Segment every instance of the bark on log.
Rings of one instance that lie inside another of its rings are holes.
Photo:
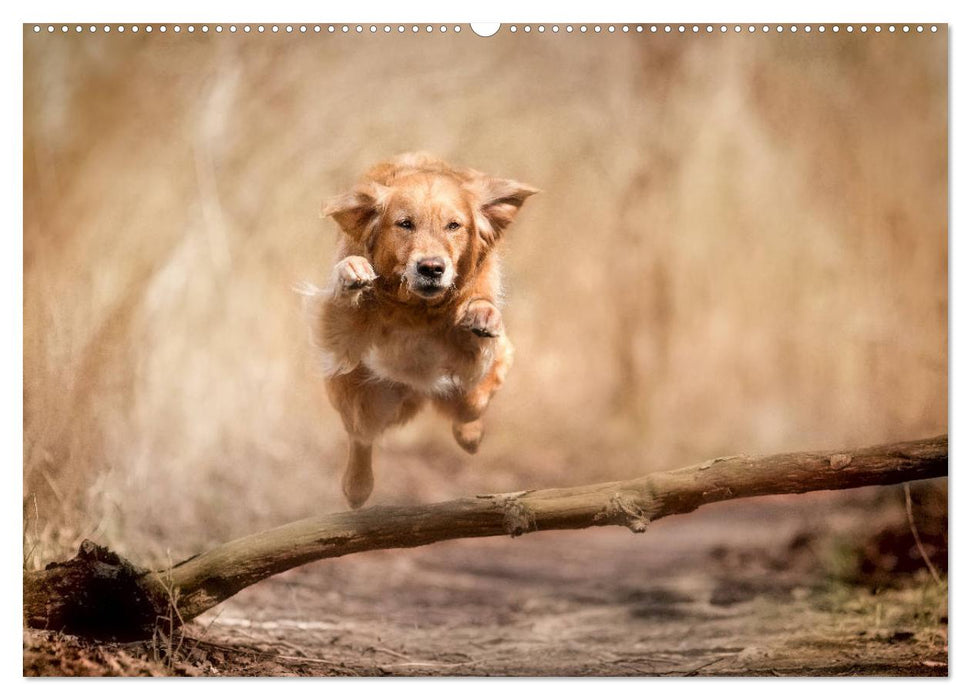
[[[947,476],[949,439],[945,436],[847,451],[808,452],[757,457],[742,455],[718,458],[683,469],[651,474],[637,479],[585,486],[477,496],[423,506],[382,506],[309,518],[223,544],[163,571],[145,572],[106,549],[86,541],[75,559],[23,574],[25,619],[28,625],[102,638],[131,639],[150,636],[158,619],[188,621],[257,581],[308,562],[374,549],[414,547],[450,539],[522,534],[539,530],[572,529],[619,524],[642,533],[650,522],[669,515],[687,513],[708,503],[745,497],[860,487]]]

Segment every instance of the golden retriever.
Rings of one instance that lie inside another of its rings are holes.
[[[352,190],[326,203],[321,216],[333,217],[342,232],[331,287],[316,294],[312,333],[324,359],[328,396],[340,414],[349,437],[349,452],[341,487],[352,509],[361,507],[373,491],[372,444],[386,428],[409,421],[427,400],[452,421],[454,439],[469,453],[476,453],[483,435],[481,417],[512,363],[513,348],[505,334],[500,310],[500,269],[495,247],[527,198],[539,191],[528,185],[466,169],[458,169],[431,155],[406,153],[372,167]]]

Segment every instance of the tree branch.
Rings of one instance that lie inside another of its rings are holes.
[[[536,530],[575,529],[607,525],[623,525],[642,533],[651,521],[670,515],[690,512],[703,505],[728,499],[898,483],[947,475],[948,440],[945,436],[849,451],[796,453],[757,457],[741,455],[714,459],[683,469],[651,474],[637,479],[575,487],[478,496],[423,506],[377,506],[361,510],[313,517],[229,542],[160,572],[144,572],[105,549],[86,542],[75,559],[24,575],[25,618],[30,626],[67,630],[99,637],[131,638],[150,634],[156,619],[174,605],[185,622],[262,579],[309,562],[369,550],[420,546],[443,540],[501,535],[516,536]]]

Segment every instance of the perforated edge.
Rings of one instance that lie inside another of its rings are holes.
[[[252,24],[238,23],[213,24],[103,24],[28,24],[34,34],[90,34],[99,33],[138,34],[287,34],[388,35],[393,34],[414,35],[470,33],[481,36],[488,36],[467,25],[449,24]],[[832,33],[909,34],[938,33],[939,24],[656,24],[511,24],[502,26],[492,35],[507,34],[631,34],[685,34],[700,35],[729,34],[746,35]]]

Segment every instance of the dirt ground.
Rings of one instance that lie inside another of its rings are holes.
[[[513,541],[503,538],[448,542],[412,550],[371,552],[309,565],[255,585],[189,625],[185,634],[132,644],[95,644],[57,633],[24,631],[24,675],[390,676],[944,676],[948,674],[947,592],[922,569],[879,586],[834,581],[834,543],[855,529],[874,501],[854,496],[809,495],[718,505],[654,523],[646,534],[636,535],[619,528],[531,534]]]

